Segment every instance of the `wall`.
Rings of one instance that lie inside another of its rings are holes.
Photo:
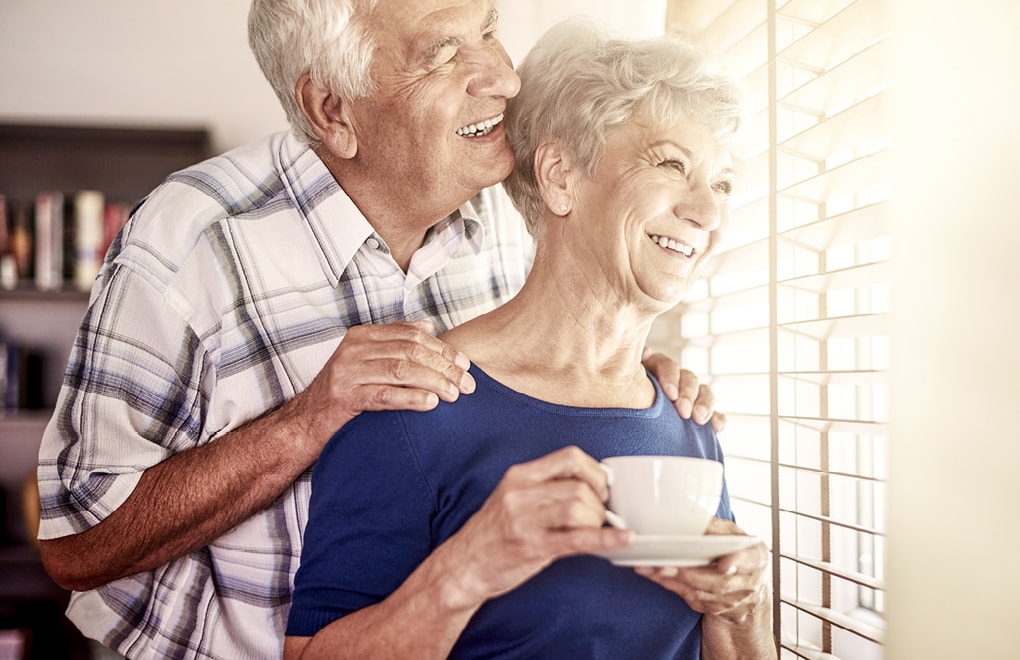
[[[957,0],[935,3],[918,0],[893,2],[898,55],[894,69],[897,167],[894,194],[893,323],[889,500],[888,659],[1020,659],[1020,637],[1016,634],[1020,580],[1020,434],[1015,417],[1020,390],[1020,293],[1020,219],[1015,192],[1020,173],[1016,155],[1020,150],[1020,3],[1003,0]]]
[[[135,0],[1,0],[0,5],[0,121],[19,119],[141,124],[208,125],[217,151],[242,144],[285,126],[283,114],[247,47],[246,20],[249,3],[245,0],[178,0],[174,2],[139,2]],[[661,32],[665,14],[665,0],[505,0],[502,4],[501,36],[515,61],[522,57],[536,36],[559,17],[585,12],[623,34],[638,36]]]

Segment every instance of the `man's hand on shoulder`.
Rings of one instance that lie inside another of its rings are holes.
[[[692,419],[699,424],[704,424],[711,419],[713,429],[718,433],[725,429],[726,419],[725,414],[714,410],[715,402],[714,395],[709,386],[700,384],[697,376],[689,370],[681,369],[678,363],[663,353],[653,353],[646,347],[641,362],[657,379],[666,396],[673,402],[679,414],[685,419]]]

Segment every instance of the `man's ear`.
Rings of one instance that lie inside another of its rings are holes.
[[[298,79],[295,88],[295,97],[301,111],[316,135],[326,148],[337,157],[348,159],[353,158],[357,151],[357,137],[349,113],[348,104],[335,95],[315,84],[307,72]]]
[[[552,210],[554,214],[562,216],[568,214],[573,209],[574,195],[574,182],[573,171],[569,156],[558,141],[551,141],[539,145],[535,152],[534,161],[534,168],[536,180],[539,190],[548,208]]]

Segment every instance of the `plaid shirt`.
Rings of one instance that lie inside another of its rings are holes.
[[[174,174],[142,203],[108,255],[77,338],[55,412],[43,439],[38,470],[42,504],[41,539],[81,532],[100,522],[128,498],[144,470],[173,454],[211,442],[294,396],[309,384],[351,326],[430,318],[440,332],[496,307],[520,290],[533,248],[519,218],[503,209],[490,190],[478,198],[479,214],[470,203],[432,227],[405,275],[392,259],[384,243],[312,151],[286,132]],[[310,470],[281,495],[272,507],[250,518],[208,546],[157,569],[115,581],[96,590],[73,595],[67,614],[87,635],[132,658],[278,658],[307,516]]]

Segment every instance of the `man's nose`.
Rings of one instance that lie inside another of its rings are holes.
[[[521,83],[509,57],[499,40],[493,40],[474,52],[474,59],[478,70],[469,83],[468,91],[472,96],[483,97],[512,98],[518,93]]]

